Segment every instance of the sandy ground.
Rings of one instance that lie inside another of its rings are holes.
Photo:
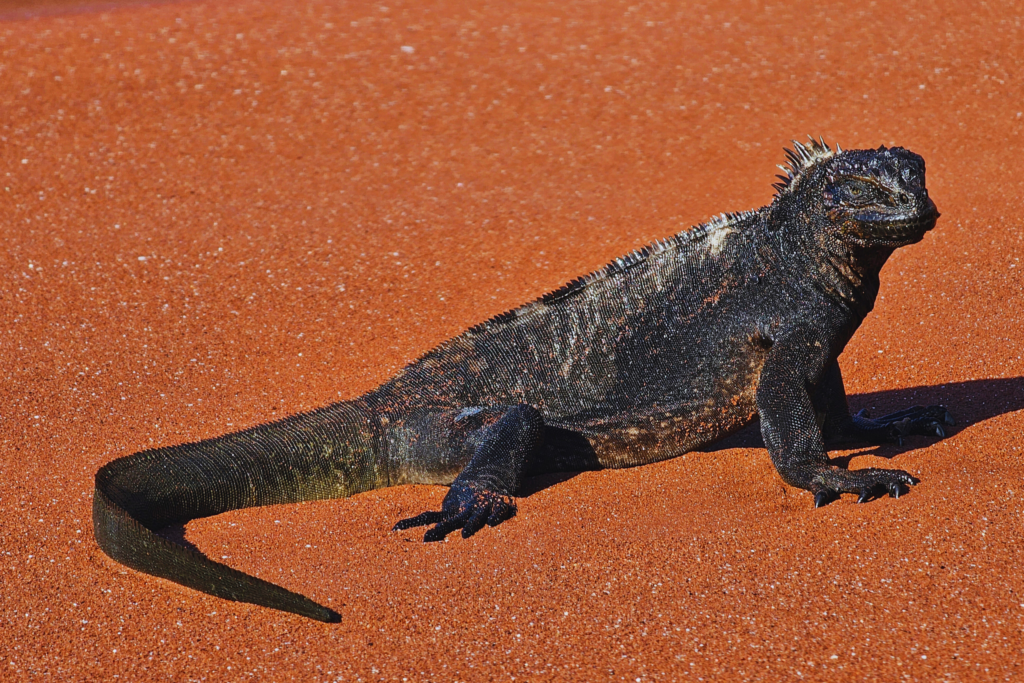
[[[363,2],[242,0],[177,4],[0,3],[0,534],[0,680],[651,680],[1002,680],[1021,676],[1024,617],[1022,276],[1024,19],[1017,3],[905,3],[732,2]],[[899,251],[885,268],[879,304],[840,359],[856,409],[943,402],[960,421],[950,439],[835,453],[853,467],[896,466],[922,479],[910,495],[856,506],[852,496],[815,511],[809,494],[783,485],[754,435],[654,466],[533,481],[514,520],[471,539],[424,546],[415,534],[389,531],[395,520],[438,505],[444,489],[406,486],[336,501],[240,511],[188,524],[186,537],[210,555],[338,608],[344,621],[334,626],[211,597],[120,567],[97,550],[91,531],[92,480],[101,464],[144,448],[208,437],[360,394],[447,337],[636,248],[717,214],[766,204],[784,143],[810,133],[852,148],[900,143],[927,158],[930,190],[944,216],[922,243]]]

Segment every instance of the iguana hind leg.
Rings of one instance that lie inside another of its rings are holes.
[[[813,397],[816,411],[822,420],[823,436],[827,444],[854,443],[866,443],[870,444],[895,443],[902,445],[903,438],[910,435],[920,435],[946,438],[948,427],[954,425],[954,419],[945,406],[915,406],[887,415],[873,419],[863,410],[855,414],[850,413],[840,368],[837,361],[833,361],[826,370]]]
[[[516,506],[512,497],[521,483],[527,459],[541,448],[543,435],[543,419],[538,410],[528,405],[517,405],[504,409],[486,408],[487,412],[493,414],[495,410],[504,410],[499,418],[476,432],[472,438],[478,442],[470,461],[452,483],[439,511],[430,511],[398,522],[393,530],[402,530],[430,524],[436,525],[425,533],[424,542],[443,540],[452,531],[461,528],[463,538],[470,537],[485,525],[494,526],[516,515]]]

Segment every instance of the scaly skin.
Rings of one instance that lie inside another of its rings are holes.
[[[629,255],[534,302],[487,321],[431,351],[382,386],[361,398],[215,439],[138,453],[109,463],[97,473],[94,518],[97,542],[107,554],[126,565],[220,596],[335,622],[340,615],[292,592],[226,567],[153,533],[164,526],[243,507],[338,497],[405,482],[450,485],[441,509],[398,522],[396,530],[431,524],[423,540],[437,541],[459,528],[464,538],[515,515],[514,495],[525,477],[535,473],[635,466],[674,457],[729,435],[759,416],[765,444],[783,481],[811,492],[818,506],[848,491],[865,501],[883,491],[897,497],[917,480],[900,470],[848,470],[829,465],[825,442],[899,442],[908,434],[944,435],[943,425],[953,421],[944,407],[913,408],[878,419],[850,414],[837,358],[876,300],[881,267],[896,248],[920,241],[939,216],[924,187],[924,160],[903,148],[833,152],[822,141],[796,146],[771,206],[724,216]]]

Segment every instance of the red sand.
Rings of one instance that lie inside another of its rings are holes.
[[[1018,4],[814,2],[663,4],[600,2],[240,2],[128,6],[107,12],[54,2],[27,20],[26,2],[4,2],[0,27],[0,459],[0,679],[512,680],[721,680],[1006,679],[1021,675],[1024,616],[1022,274],[1024,38]],[[105,462],[147,447],[206,437],[360,394],[443,339],[643,244],[719,213],[763,205],[787,139],[809,133],[852,147],[899,143],[925,156],[941,221],[923,243],[897,252],[883,273],[882,298],[841,359],[855,407],[946,402],[960,421],[951,439],[849,452],[853,467],[901,466],[923,480],[908,497],[857,506],[851,496],[816,512],[809,494],[783,486],[762,448],[729,448],[633,470],[581,474],[520,499],[518,518],[469,540],[424,546],[416,533],[390,533],[393,521],[439,504],[443,488],[396,488],[338,501],[242,511],[188,524],[187,537],[207,553],[340,609],[344,622],[330,625],[205,596],[108,561],[93,543],[90,518],[93,473]]]

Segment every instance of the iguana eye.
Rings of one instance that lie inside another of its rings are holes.
[[[853,180],[846,183],[843,189],[843,195],[846,200],[859,204],[870,200],[876,196],[872,186],[861,181]]]

